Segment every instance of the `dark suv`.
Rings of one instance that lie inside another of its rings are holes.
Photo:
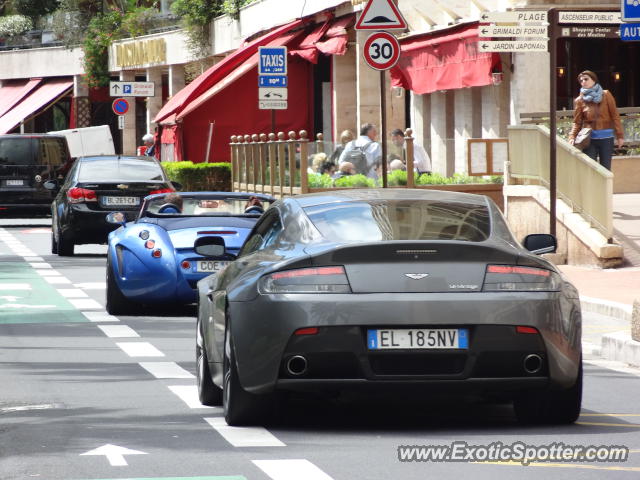
[[[48,180],[62,179],[72,164],[66,139],[62,136],[39,134],[11,134],[9,135],[0,135],[0,209],[9,211],[20,208],[44,208],[48,210],[55,194],[42,185]]]

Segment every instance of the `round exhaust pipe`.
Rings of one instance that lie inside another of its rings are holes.
[[[299,376],[305,374],[307,370],[307,361],[305,357],[300,355],[297,355],[290,357],[286,364],[286,369],[289,374],[295,376]]]
[[[533,374],[537,373],[541,370],[543,363],[542,359],[539,355],[535,354],[531,354],[526,356],[523,363],[524,369],[528,374]]]

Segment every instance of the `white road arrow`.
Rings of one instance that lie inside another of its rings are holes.
[[[105,456],[111,465],[112,466],[126,466],[128,465],[123,455],[142,455],[147,453],[110,444],[107,444],[93,450],[80,454],[82,456]]]

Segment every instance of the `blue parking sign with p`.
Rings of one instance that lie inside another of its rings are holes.
[[[640,21],[640,0],[621,0],[621,16],[623,22]]]
[[[130,85],[125,84],[124,86],[123,84],[123,94],[130,94],[132,90],[132,86],[129,84]]]
[[[259,52],[258,75],[287,75],[287,47],[259,47]]]

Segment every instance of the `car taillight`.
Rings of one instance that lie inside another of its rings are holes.
[[[149,195],[157,194],[170,193],[176,191],[170,188],[165,188],[163,189],[153,190],[149,192]]]
[[[341,266],[333,266],[329,267],[319,267],[298,269],[276,272],[272,274],[262,277],[259,282],[259,291],[264,294],[295,293],[351,293],[351,291],[344,268]]]
[[[69,202],[74,204],[78,203],[89,202],[93,202],[97,201],[97,197],[95,191],[78,187],[74,187],[67,191],[67,197]]]
[[[488,265],[486,271],[483,288],[483,291],[556,291],[560,290],[561,282],[560,276],[555,272],[540,268],[520,266],[496,265]]]

